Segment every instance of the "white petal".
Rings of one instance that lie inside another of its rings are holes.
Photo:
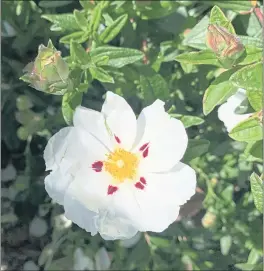
[[[66,197],[64,202],[65,216],[76,224],[81,228],[85,229],[86,231],[91,233],[92,237],[93,236],[97,233],[97,229],[95,225],[95,222],[97,218],[97,213],[93,212],[88,209],[80,202],[76,199],[70,197],[68,198]]]
[[[175,221],[179,213],[180,206],[190,199],[195,192],[196,182],[196,178],[194,170],[188,166],[182,163],[178,163],[169,173],[150,173],[143,177],[145,177],[147,184],[143,190],[133,188],[133,187],[124,186],[122,190],[120,188],[120,193],[116,193],[113,196],[116,213],[127,217],[139,231],[148,231],[161,232],[166,229],[169,225]]]
[[[138,243],[141,238],[142,234],[141,232],[138,232],[136,235],[129,239],[122,240],[120,241],[120,245],[121,247],[130,248],[134,246]]]
[[[97,111],[89,109],[80,106],[76,108],[73,119],[74,126],[77,127],[81,128],[85,130],[91,134],[96,138],[104,145],[111,149],[112,148],[111,137],[107,130],[105,123],[105,118],[103,114]]]
[[[110,209],[101,209],[97,220],[96,223],[98,230],[103,239],[108,240],[115,240],[119,239],[123,240],[125,239],[129,239],[136,235],[138,231],[132,224],[132,222],[123,216],[119,214],[116,213],[115,210],[110,207],[108,208]]]
[[[151,105],[143,109],[139,116],[137,124],[137,138],[133,150],[138,151],[140,147],[149,142],[149,152],[147,157],[143,159],[141,167],[151,172],[157,172],[170,170],[174,165],[178,163],[183,156],[187,147],[188,139],[185,128],[181,121],[171,117],[164,111],[164,102],[157,100]]]
[[[228,97],[227,101],[218,108],[218,118],[222,121],[223,121],[226,128],[228,132],[229,132],[240,122],[248,118],[251,114],[239,114],[235,113],[236,108],[246,99],[246,91],[243,89],[239,89],[236,93],[229,98]]]
[[[65,130],[65,128],[53,136],[49,141],[45,151],[45,158],[48,164],[47,165],[49,169],[53,169],[53,172],[45,178],[45,187],[50,197],[54,199],[59,204],[63,205],[64,197],[66,191],[71,183],[75,178],[75,176],[83,164],[86,168],[91,168],[93,163],[97,161],[102,161],[105,157],[107,150],[100,142],[89,133],[77,128],[73,128]]]
[[[136,117],[132,109],[125,99],[120,96],[115,94],[109,91],[106,94],[106,99],[104,105],[103,103],[102,112],[105,116],[107,125],[111,131],[113,135],[119,138],[121,142],[122,147],[127,149],[131,149],[135,139],[137,126]]]
[[[111,264],[111,261],[107,252],[105,248],[103,247],[96,252],[95,257],[95,262],[96,270],[108,270]]]
[[[44,180],[45,184],[45,188],[50,197],[56,202],[61,205],[63,205],[65,192],[67,189],[69,185],[73,180],[73,176],[69,173],[67,174],[63,174],[60,169],[57,169],[49,174]]]

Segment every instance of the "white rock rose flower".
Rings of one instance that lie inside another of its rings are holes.
[[[162,232],[177,219],[180,207],[195,193],[196,183],[196,175],[194,170],[180,161],[185,152],[188,140],[186,132],[182,122],[169,116],[164,109],[164,102],[157,100],[151,105],[143,109],[137,120],[132,109],[123,98],[111,92],[107,92],[106,99],[100,112],[82,107],[77,107],[73,120],[73,127],[63,128],[50,139],[44,152],[46,169],[52,171],[45,179],[45,187],[50,197],[58,203],[64,206],[66,217],[93,235],[99,233],[105,240],[124,239],[132,238],[139,231],[145,231]]]
[[[253,114],[238,114],[235,112],[236,108],[242,104],[242,102],[246,100],[247,98],[246,94],[246,90],[239,88],[237,92],[233,95],[227,99],[227,101],[221,105],[218,109],[218,117],[224,124],[228,132],[229,132],[240,122],[246,119],[252,115]]]

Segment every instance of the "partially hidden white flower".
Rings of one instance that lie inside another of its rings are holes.
[[[218,109],[218,117],[224,124],[228,132],[229,132],[240,122],[246,119],[252,115],[253,114],[237,114],[235,111],[237,107],[241,105],[243,101],[245,101],[247,97],[246,95],[246,91],[243,89],[239,88],[237,92],[235,94],[228,98],[226,102],[221,105]]]
[[[141,232],[138,232],[136,235],[129,239],[120,240],[120,245],[121,247],[130,248],[134,246],[138,243],[141,238],[142,234]]]
[[[45,187],[50,197],[58,203],[64,206],[66,217],[93,235],[99,232],[104,239],[108,240],[132,238],[139,231],[146,231],[161,232],[177,219],[180,207],[195,193],[196,183],[196,176],[194,170],[180,161],[184,154],[187,146],[188,138],[182,122],[169,116],[164,109],[164,102],[157,100],[151,105],[143,109],[137,120],[133,111],[125,99],[111,92],[107,92],[106,99],[100,112],[77,106],[73,120],[73,127],[63,128],[50,139],[44,152],[46,169],[52,171],[45,179]]]
[[[111,264],[111,261],[109,257],[108,253],[104,247],[101,247],[95,254],[93,259],[92,259],[86,255],[85,254],[81,248],[77,248],[74,253],[74,264],[73,269],[76,270],[108,270]]]

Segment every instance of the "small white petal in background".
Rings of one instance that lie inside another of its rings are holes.
[[[8,166],[6,168],[1,170],[1,181],[6,182],[4,181],[9,181],[15,179],[17,173],[15,167],[14,168],[13,164],[8,164]]]
[[[41,218],[37,217],[35,217],[31,222],[29,228],[29,232],[31,236],[36,237],[41,237],[46,234],[47,230],[48,230],[48,226],[45,220]]]
[[[120,246],[126,248],[130,248],[136,245],[141,238],[142,234],[143,233],[139,232],[133,237],[129,239],[121,240],[120,241]]]
[[[73,269],[76,270],[94,270],[94,264],[92,259],[91,259],[82,252],[84,251],[80,248],[77,248],[74,253],[74,264]]]
[[[39,267],[32,261],[28,261],[24,263],[23,268],[24,271],[38,271],[39,269]]]
[[[236,93],[229,98],[228,97],[227,101],[218,108],[218,117],[224,124],[228,132],[229,132],[240,122],[246,119],[252,115],[250,114],[239,114],[235,113],[236,108],[241,105],[244,100],[246,100],[246,90],[240,88]]]
[[[95,262],[96,270],[108,270],[111,264],[111,261],[109,255],[104,247],[102,247],[96,252],[95,257]]]

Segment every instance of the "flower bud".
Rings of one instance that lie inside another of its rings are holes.
[[[231,68],[239,59],[244,54],[245,50],[244,46],[241,42],[237,37],[236,35],[229,33],[227,29],[223,27],[216,25],[212,25],[212,24],[208,26],[207,38],[206,36],[206,38],[207,46],[214,51],[222,65],[226,68]]]
[[[47,47],[40,45],[38,49],[38,54],[35,60],[27,65],[23,70],[27,73],[19,79],[31,84],[32,87],[38,90],[52,94],[62,95],[72,86],[71,81],[68,77],[70,72],[67,64],[61,56],[61,52],[56,50],[51,41],[49,41]]]

